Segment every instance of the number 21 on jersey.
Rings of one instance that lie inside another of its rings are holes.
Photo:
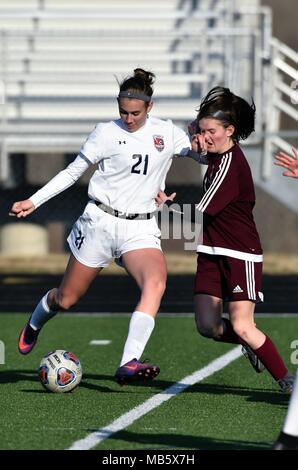
[[[149,156],[146,154],[144,158],[141,154],[135,154],[131,156],[135,161],[136,159],[136,163],[132,166],[131,173],[141,174],[146,175],[147,173]]]

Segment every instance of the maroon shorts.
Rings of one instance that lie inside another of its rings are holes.
[[[263,294],[261,291],[262,269],[262,262],[253,262],[220,255],[209,255],[201,252],[198,257],[197,271],[195,279],[195,285],[194,294],[206,294],[221,298],[226,301],[251,300],[256,303],[263,302]]]

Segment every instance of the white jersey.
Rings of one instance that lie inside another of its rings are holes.
[[[30,198],[36,207],[73,184],[87,168],[91,164],[98,164],[97,168],[89,183],[88,194],[90,198],[99,201],[115,209],[125,213],[137,213],[152,212],[156,209],[155,198],[159,190],[164,189],[166,176],[171,165],[173,156],[185,156],[190,148],[190,141],[188,135],[169,120],[167,121],[149,117],[143,127],[134,132],[128,132],[124,127],[121,119],[97,125],[82,147],[79,155],[75,161],[62,171],[45,186]]]

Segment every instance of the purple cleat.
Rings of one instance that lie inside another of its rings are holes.
[[[132,359],[132,360],[121,366],[117,370],[115,376],[117,382],[122,385],[135,381],[151,381],[160,373],[160,368],[151,364],[145,362],[141,362],[136,359]]]
[[[38,335],[40,331],[40,329],[38,330],[34,330],[30,325],[30,318],[29,320],[23,329],[20,335],[18,343],[18,349],[21,354],[25,355],[31,352],[37,341]]]

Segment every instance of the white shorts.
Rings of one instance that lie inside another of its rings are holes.
[[[114,258],[119,258],[125,253],[133,250],[145,248],[155,248],[161,250],[160,238],[161,234],[154,216],[150,219],[146,220],[131,220],[118,218],[105,212],[98,208],[94,202],[90,201],[87,205],[83,213],[74,224],[72,230],[67,239],[71,251],[77,260],[83,264],[90,267],[107,267]]]

